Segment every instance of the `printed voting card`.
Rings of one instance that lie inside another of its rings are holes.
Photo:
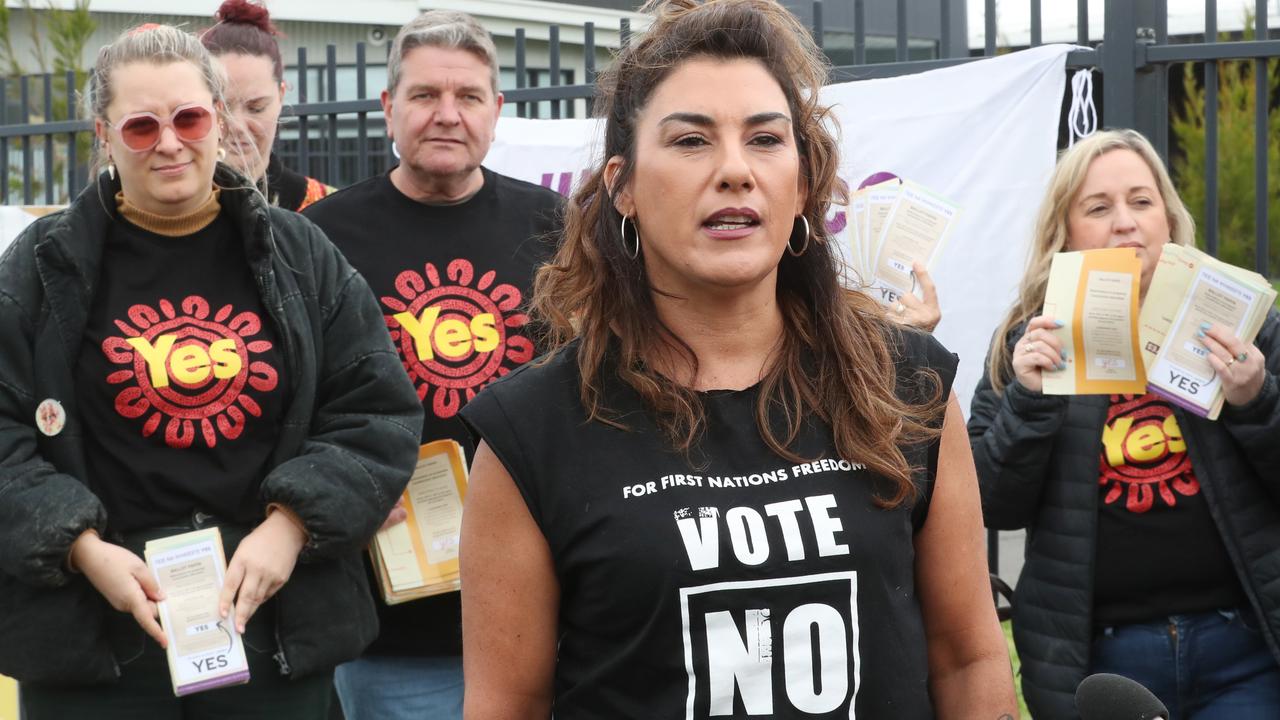
[[[1067,351],[1066,370],[1046,370],[1043,374],[1043,393],[1051,395],[1119,394],[1145,394],[1147,381],[1139,344],[1138,326],[1141,262],[1133,248],[1113,248],[1073,252],[1060,252],[1053,257],[1045,300],[1043,314],[1061,322],[1063,326],[1052,331]]]
[[[867,293],[886,306],[896,306],[901,296],[913,292],[916,283],[912,266],[917,261],[932,271],[954,227],[959,211],[958,206],[921,185],[908,181],[894,179],[861,190],[850,199],[849,239],[854,266]]]
[[[1206,323],[1224,326],[1247,344],[1252,343],[1276,298],[1276,292],[1262,275],[1222,262],[1192,247],[1166,244],[1152,278],[1140,318],[1143,351],[1148,368],[1148,389],[1173,403],[1204,417],[1216,420],[1224,402],[1222,386],[1208,359],[1209,350],[1199,339],[1200,327]]]
[[[467,471],[461,445],[450,439],[433,441],[421,447],[419,461],[403,496],[407,519],[403,522],[380,531],[376,536],[370,550],[385,600],[389,605],[460,589],[458,555],[463,503],[466,493]]]
[[[225,686],[248,683],[249,672],[242,641],[231,620],[218,616],[218,605],[225,578],[226,564],[220,532],[216,527],[146,542],[145,550],[146,561],[166,598],[158,604],[161,624],[167,638],[167,653],[174,695],[181,696]]]

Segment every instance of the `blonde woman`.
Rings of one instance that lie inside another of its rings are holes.
[[[220,75],[197,38],[169,26],[146,25],[128,32],[99,52],[87,94],[105,170],[66,210],[35,222],[0,258],[0,479],[0,672],[19,679],[25,718],[327,718],[333,665],[356,656],[377,632],[359,552],[385,517],[414,464],[421,408],[402,371],[367,286],[314,226],[295,213],[270,207],[250,181],[219,162],[224,116]],[[218,610],[242,633],[251,679],[246,684],[174,698],[155,602],[165,599],[140,555],[150,539],[217,526],[229,561]]]
[[[1060,158],[1038,218],[1031,260],[1017,301],[995,333],[984,376],[976,390],[968,427],[979,475],[986,525],[998,529],[1028,528],[1026,563],[1017,585],[1013,626],[1022,666],[1024,696],[1036,718],[1075,718],[1073,692],[1087,673],[1108,672],[1131,676],[1155,692],[1177,718],[1273,718],[1280,714],[1280,672],[1275,653],[1280,646],[1280,491],[1274,471],[1280,464],[1280,322],[1273,310],[1254,344],[1246,344],[1218,324],[1203,328],[1199,340],[1223,383],[1227,405],[1216,423],[1172,407],[1155,396],[1046,396],[1041,393],[1043,373],[1063,367],[1066,351],[1049,331],[1057,319],[1041,314],[1050,265],[1055,252],[1131,246],[1142,260],[1141,290],[1145,294],[1163,245],[1192,243],[1195,228],[1154,148],[1136,131],[1102,131],[1076,144]]]

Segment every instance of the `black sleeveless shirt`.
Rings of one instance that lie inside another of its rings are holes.
[[[461,413],[509,470],[550,547],[561,592],[554,708],[556,718],[698,718],[764,716],[779,718],[931,718],[924,630],[914,583],[914,535],[925,520],[937,464],[937,442],[904,448],[921,492],[915,507],[877,508],[874,497],[887,494],[889,484],[860,465],[836,456],[830,427],[815,420],[808,423],[793,449],[808,462],[796,463],[772,453],[763,442],[754,420],[757,389],[704,392],[707,429],[689,458],[672,450],[632,390],[607,372],[606,399],[628,430],[588,421],[578,398],[576,344],[543,365],[535,362],[482,391]],[[955,372],[956,359],[930,336],[907,331],[897,347],[900,396],[919,401],[933,385],[911,382],[919,368],[935,370],[946,398]]]

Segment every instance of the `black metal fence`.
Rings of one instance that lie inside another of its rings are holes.
[[[1273,192],[1268,185],[1268,122],[1272,99],[1266,61],[1280,57],[1280,40],[1270,38],[1267,0],[1254,0],[1254,40],[1217,42],[1218,0],[1205,0],[1205,31],[1201,42],[1170,42],[1167,24],[1167,0],[1107,0],[1103,17],[1104,41],[1095,47],[1073,51],[1068,57],[1068,67],[1100,69],[1102,118],[1107,126],[1139,128],[1168,158],[1170,113],[1168,71],[1172,64],[1204,63],[1206,97],[1217,97],[1217,66],[1224,61],[1253,61],[1256,98],[1255,117],[1255,267],[1272,276],[1267,229],[1268,202]],[[297,102],[286,108],[277,151],[289,165],[338,187],[383,171],[394,161],[382,121],[377,88],[367,88],[367,50],[362,42],[356,49],[356,99],[337,98],[337,48],[328,45],[323,63],[314,63],[306,48],[299,49],[293,71],[296,75]],[[87,181],[92,122],[77,117],[76,79],[70,74],[0,78],[0,159],[0,203],[56,204],[75,194]],[[906,22],[905,0],[898,0],[895,62],[867,64],[866,0],[854,0],[854,64],[832,68],[833,82],[898,76],[967,62],[997,54],[996,0],[984,0],[985,46],[979,53],[951,46],[952,2],[938,0],[941,33],[933,60],[908,60],[911,31]],[[594,25],[583,26],[583,59],[579,84],[565,84],[559,27],[549,27],[549,85],[531,87],[524,29],[515,32],[515,87],[503,91],[518,116],[568,117],[580,106],[588,110],[594,92],[596,47]],[[1217,103],[1206,103],[1205,218],[1217,218],[1219,209]],[[1090,21],[1087,0],[1077,0],[1077,44],[1090,46]],[[1030,46],[1042,44],[1042,0],[1025,0],[1031,13]],[[1220,244],[1217,222],[1204,226],[1204,243],[1215,254]],[[824,36],[823,4],[813,4],[813,33],[820,42]],[[631,32],[625,19],[619,29],[624,44]],[[321,88],[308,87],[310,77],[322,77]],[[56,114],[70,119],[50,121]]]
[[[337,47],[326,46],[326,59],[322,67],[325,97],[312,97],[307,80],[311,66],[306,48],[299,48],[295,67],[297,103],[286,108],[282,121],[287,128],[296,119],[296,135],[291,131],[279,140],[275,150],[286,164],[332,185],[341,187],[384,171],[396,162],[381,121],[382,109],[378,97],[381,87],[373,89],[371,98],[367,82],[368,57],[365,43],[358,43],[356,49],[357,99],[341,100],[337,98]],[[594,24],[589,22],[583,25],[583,84],[563,85],[562,50],[559,26],[550,26],[548,42],[548,86],[530,87],[534,73],[529,72],[526,32],[522,27],[515,30],[515,87],[502,90],[505,102],[514,105],[517,117],[540,117],[544,111],[551,120],[575,116],[575,102],[582,101],[588,109],[594,96],[596,45]],[[627,42],[631,32],[629,19],[621,19],[619,30],[623,42]],[[371,128],[371,114],[377,120]]]
[[[1167,160],[1169,153],[1169,67],[1184,63],[1204,63],[1205,97],[1217,98],[1218,64],[1227,61],[1253,61],[1255,89],[1255,265],[1259,272],[1271,275],[1268,235],[1268,122],[1272,102],[1267,61],[1280,57],[1280,40],[1271,39],[1267,0],[1254,0],[1254,41],[1217,41],[1217,0],[1206,0],[1203,42],[1170,42],[1167,24],[1167,0],[1106,0],[1103,22],[1104,40],[1099,46],[1071,52],[1067,66],[1101,70],[1102,114],[1106,126],[1137,128],[1150,138]],[[327,46],[323,64],[313,64],[306,48],[299,48],[295,67],[297,102],[286,108],[276,152],[292,167],[339,187],[385,170],[394,160],[386,138],[376,89],[367,88],[367,49],[362,42],[356,46],[356,99],[337,99],[337,47]],[[0,159],[0,203],[62,203],[86,184],[92,121],[77,118],[76,80],[72,72],[58,78],[50,74],[0,79]],[[854,0],[854,64],[832,68],[831,80],[839,82],[904,75],[972,61],[997,54],[996,0],[984,0],[985,45],[980,53],[952,47],[950,34],[952,2],[939,0],[940,40],[933,60],[908,60],[911,29],[906,25],[906,0],[898,0],[895,62],[867,64],[866,0]],[[531,88],[524,29],[515,31],[515,87],[503,91],[518,116],[572,117],[577,103],[588,107],[594,92],[596,47],[594,25],[583,26],[583,62],[580,84],[564,84],[559,27],[549,27],[549,85]],[[1205,105],[1205,218],[1219,217],[1219,142],[1217,102]],[[1042,0],[1025,0],[1031,13],[1030,47],[1042,44]],[[1087,0],[1077,0],[1077,44],[1089,46],[1090,20]],[[1203,227],[1206,249],[1216,254],[1220,242],[1217,222],[1209,222]],[[821,0],[813,3],[813,33],[820,43],[825,34]],[[314,69],[319,69],[320,91],[308,87]],[[631,33],[625,18],[619,29],[623,44]],[[50,121],[57,114],[69,119]]]

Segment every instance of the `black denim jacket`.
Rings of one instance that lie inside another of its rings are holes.
[[[279,440],[260,490],[261,506],[279,502],[301,517],[310,538],[288,583],[277,593],[277,658],[284,673],[297,677],[356,657],[377,634],[377,622],[360,555],[407,482],[415,462],[423,408],[401,366],[368,286],[312,223],[296,213],[269,207],[244,178],[219,164],[214,180],[223,189],[220,201],[244,237],[246,253],[266,310],[276,325],[292,385]],[[65,561],[72,541],[87,529],[106,530],[105,508],[85,484],[84,427],[80,420],[73,375],[112,214],[107,211],[119,186],[103,175],[65,210],[34,222],[0,258],[0,672],[24,682],[83,683],[113,680],[119,673],[104,631],[104,619],[112,610],[83,576],[67,572]],[[60,401],[67,412],[65,429],[50,438],[35,426],[36,406],[47,397]]]

